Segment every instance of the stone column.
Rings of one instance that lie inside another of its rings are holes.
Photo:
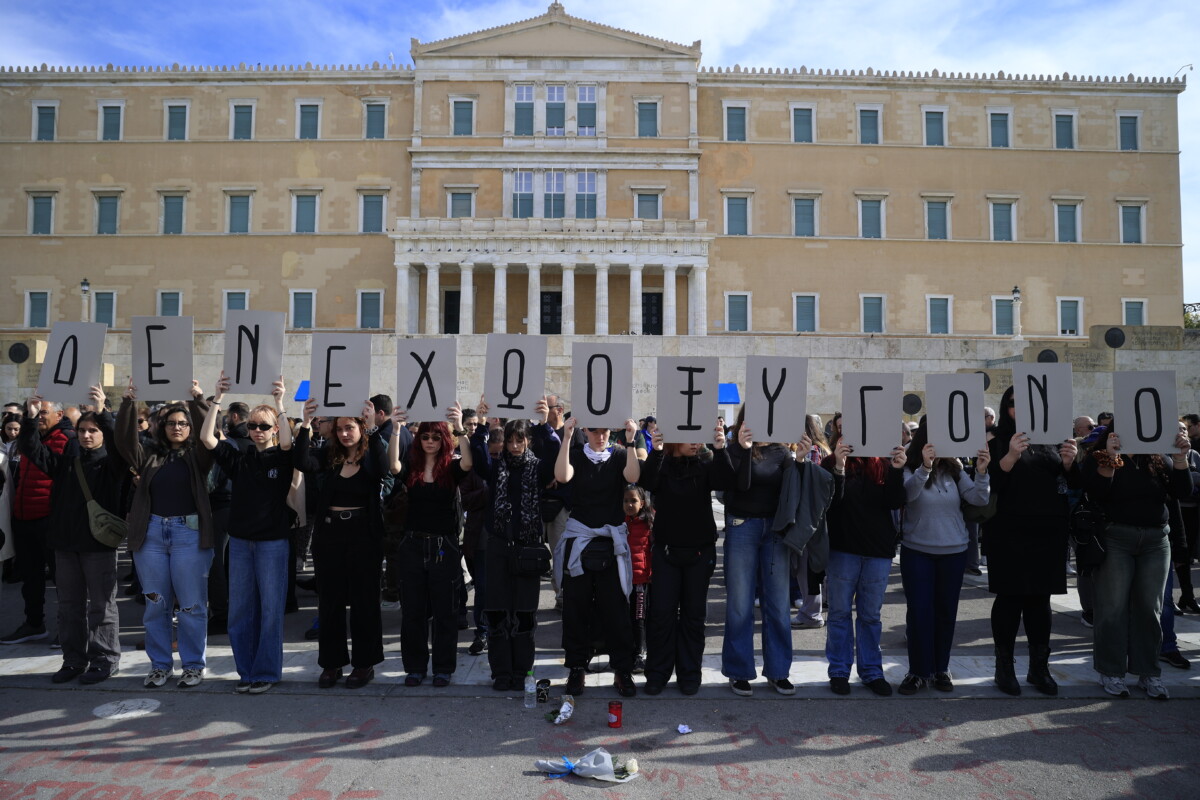
[[[631,334],[639,335],[643,332],[642,325],[642,264],[631,264],[629,268],[629,318],[628,329]]]
[[[563,264],[562,269],[562,320],[561,329],[563,335],[575,335],[575,264]]]
[[[463,262],[460,267],[460,314],[459,331],[460,335],[469,335],[474,334],[474,303],[473,282],[474,264],[470,262]]]
[[[540,335],[540,306],[541,284],[540,279],[541,265],[530,263],[528,267],[527,298],[527,334],[532,335]]]
[[[426,289],[424,334],[433,335],[439,333],[440,303],[440,263],[426,263]]]
[[[676,307],[677,303],[676,294],[676,265],[665,265],[663,279],[664,290],[663,295],[663,336],[677,336]]]
[[[706,281],[707,265],[693,265],[689,278],[689,289],[693,301],[689,334],[699,336],[707,335],[708,322],[707,317],[707,288]]]
[[[410,289],[411,271],[409,264],[397,260],[394,265],[396,269],[395,316],[394,326],[396,334],[402,336],[409,334],[409,306],[408,301]]]
[[[595,303],[595,335],[609,335],[608,317],[609,313],[608,287],[608,272],[609,268],[607,264],[597,263],[595,267],[596,276]]]
[[[507,264],[494,264],[493,319],[493,333],[506,333],[507,303]]]

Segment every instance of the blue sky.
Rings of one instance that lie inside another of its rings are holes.
[[[954,71],[1170,77],[1186,64],[1200,63],[1200,14],[1193,0],[1168,0],[1156,3],[1108,0],[886,0],[849,0],[813,2],[802,0],[589,0],[563,0],[568,14],[682,43],[702,39],[705,65]],[[0,0],[0,63],[8,65],[194,65],[383,63],[393,54],[397,64],[407,64],[410,37],[426,42],[543,14],[550,0],[427,1],[297,0],[270,2],[211,0],[202,3],[57,0],[19,5],[13,0]],[[1200,89],[1192,87],[1179,99],[1185,299],[1200,303],[1200,125]]]

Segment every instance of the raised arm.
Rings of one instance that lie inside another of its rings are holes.
[[[277,433],[280,449],[284,451],[291,450],[293,443],[293,434],[287,418],[284,401],[286,390],[282,375],[272,385],[272,395],[274,399],[278,431]]]
[[[462,428],[462,420],[461,403],[455,399],[454,404],[447,409],[447,419],[452,435],[456,438],[460,455],[459,467],[462,472],[468,473],[472,470],[473,460],[468,435]]]
[[[315,398],[310,398],[305,404],[303,411],[302,422],[292,449],[294,468],[306,473],[315,473],[320,471],[323,465],[317,455],[313,454],[310,447],[311,423],[317,408],[317,402]]]
[[[219,440],[215,433],[217,417],[225,394],[231,385],[231,381],[222,370],[215,389],[213,400],[206,413],[200,429],[199,439],[201,443],[207,450],[212,451],[217,447]]]
[[[573,416],[565,421],[563,438],[565,440],[560,448],[555,464],[554,477],[559,484],[567,484],[573,479],[574,471],[569,459],[569,453],[577,420]]]
[[[65,460],[73,459],[78,453],[78,441],[74,438],[68,440],[67,445],[61,454],[55,452],[44,444],[38,430],[38,417],[43,402],[40,396],[34,395],[26,402],[26,413],[21,425],[21,429],[17,442],[17,448],[23,457],[28,459],[42,471],[50,476],[55,476]]]
[[[398,475],[403,471],[401,439],[400,432],[407,430],[407,410],[395,405],[389,420],[393,423],[393,431],[388,443],[387,455],[389,472],[394,475]]]
[[[641,471],[641,461],[635,447],[626,448],[626,461],[623,473],[624,480],[630,484],[637,484]],[[625,428],[627,441],[633,443],[637,435],[637,427],[634,419],[627,419]]]
[[[141,472],[147,456],[140,440],[137,422],[137,391],[131,379],[130,380],[117,413],[117,424],[114,444],[117,451],[130,467],[137,473]]]

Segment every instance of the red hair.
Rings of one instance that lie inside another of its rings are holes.
[[[423,479],[426,462],[426,455],[420,444],[420,435],[426,433],[441,435],[440,448],[436,455],[433,470],[433,482],[446,488],[453,488],[453,483],[449,472],[454,450],[450,429],[446,422],[424,422],[419,425],[413,444],[409,449],[407,486],[413,487]]]
[[[878,457],[854,457],[846,459],[846,472],[847,478],[860,476],[877,485],[882,485],[885,481],[887,466],[890,460]],[[832,472],[835,465],[835,457],[831,455],[825,457],[821,463],[824,468]]]

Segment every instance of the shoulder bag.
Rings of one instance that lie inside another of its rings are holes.
[[[125,539],[128,533],[127,521],[118,515],[106,510],[93,497],[86,480],[80,458],[74,458],[74,466],[77,478],[84,495],[90,531],[94,539],[105,546],[115,549],[119,547]]]

